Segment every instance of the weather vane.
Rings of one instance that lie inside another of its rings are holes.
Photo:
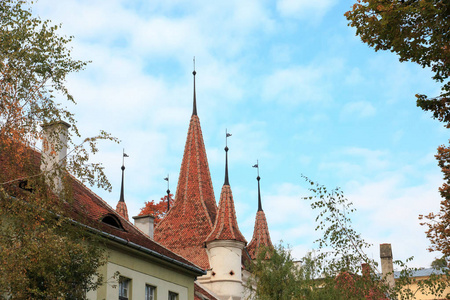
[[[227,128],[226,131],[226,148],[227,146],[227,141],[228,137],[232,136],[232,134],[227,132]]]
[[[256,164],[251,167],[256,168],[257,168],[257,174],[259,178],[259,164],[258,159]]]
[[[167,177],[164,178],[165,181],[167,181],[167,203],[168,201],[167,206],[167,212],[169,211],[170,207],[170,196],[169,181],[169,175],[168,173]]]

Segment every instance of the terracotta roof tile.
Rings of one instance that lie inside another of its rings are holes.
[[[252,239],[248,245],[247,250],[251,258],[254,259],[257,257],[258,251],[261,247],[268,247],[272,248],[273,246],[271,241],[265,214],[263,210],[259,210],[256,215],[254,231]]]
[[[121,216],[127,220],[129,220],[127,209],[126,203],[124,201],[120,201],[117,203],[116,210]]]
[[[220,200],[219,207],[214,228],[210,235],[209,235],[205,241],[207,242],[215,240],[234,240],[248,243],[240,231],[238,226],[232,193],[230,186],[225,183],[222,188]]]
[[[201,270],[197,265],[178,255],[151,239],[140,231],[131,223],[117,212],[102,199],[74,177],[70,175],[68,177],[69,190],[72,194],[71,200],[62,203],[62,213],[68,217],[80,223],[109,234],[123,239],[138,245],[149,250],[154,251],[166,257],[168,261],[173,260],[194,268],[200,276]],[[39,172],[39,167],[41,154],[34,150],[30,149],[32,155],[30,156],[34,172]],[[108,215],[116,217],[122,227],[121,229],[102,222],[103,217]],[[12,180],[9,173],[4,169],[0,167],[0,178]],[[7,162],[12,166],[15,164],[8,159],[0,151],[0,165]],[[8,186],[8,189],[22,191],[17,186],[19,182],[15,181]],[[27,194],[22,190],[23,195]]]
[[[73,191],[73,196],[74,200],[67,208],[72,218],[84,224],[124,239],[146,248],[157,252],[179,262],[198,268],[195,264],[176,254],[151,239],[139,230],[130,222],[118,213],[102,199],[76,179],[71,176],[71,183]],[[117,228],[101,222],[102,218],[107,215],[113,215],[118,218],[123,229]]]
[[[203,244],[213,227],[216,218],[217,210],[207,158],[202,133],[198,116],[193,114],[191,118],[188,132],[185,147],[174,204],[165,218],[155,228],[154,239],[175,252],[187,258],[203,268],[209,268],[209,261],[205,250]]]

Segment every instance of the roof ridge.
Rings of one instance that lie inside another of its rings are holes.
[[[72,179],[76,181],[79,184],[88,192],[97,199],[108,208],[112,210],[118,216],[129,224],[133,226],[135,225],[129,221],[129,220],[125,218],[118,212],[107,202],[102,198],[99,196],[88,187],[80,180],[78,179],[73,175],[69,173],[68,173]]]

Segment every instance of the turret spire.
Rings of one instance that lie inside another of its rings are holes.
[[[249,254],[252,259],[256,259],[258,253],[262,247],[273,248],[272,242],[271,241],[265,214],[262,208],[262,206],[260,187],[259,164],[258,159],[256,164],[252,166],[257,169],[258,192],[258,210],[256,215],[254,231],[252,239],[248,245],[247,250]],[[270,257],[267,254],[266,259]]]
[[[193,111],[192,115],[197,115],[196,99],[196,95],[195,80],[196,73],[195,68],[195,56],[193,60],[194,69],[192,73],[193,75],[194,84],[193,87]]]
[[[123,151],[123,160],[122,166],[121,168],[122,172],[121,189],[119,202],[124,202],[124,172],[125,168],[124,163],[124,158],[129,156],[124,152],[124,148]]]
[[[258,182],[258,211],[263,211],[262,206],[261,198],[260,187],[260,179],[261,179],[259,175],[259,163],[257,159],[257,164],[253,165],[254,168],[257,168],[257,178],[256,178]]]
[[[122,172],[121,189],[119,201],[117,205],[116,210],[120,215],[128,220],[128,214],[127,209],[124,198],[124,172],[125,168],[124,163],[124,158],[126,157],[130,157],[124,152],[124,148],[123,151],[122,164],[121,168]]]
[[[226,154],[225,171],[225,178],[224,185],[229,185],[228,172],[228,152],[229,148],[227,146],[227,141],[228,137],[232,136],[232,134],[228,133],[226,129],[226,147],[224,149]]]
[[[166,190],[167,194],[167,213],[170,209],[170,196],[169,181],[169,173],[166,178],[163,179],[167,181],[167,192]]]

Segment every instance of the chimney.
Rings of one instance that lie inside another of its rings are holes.
[[[386,244],[380,244],[380,254],[382,273],[384,279],[387,285],[392,289],[395,285],[393,266],[393,257],[392,253],[391,244],[390,244],[384,243]]]
[[[153,239],[154,225],[154,220],[155,218],[151,215],[145,215],[143,216],[136,216],[132,217],[134,220],[134,225],[140,230],[147,235],[152,239]]]
[[[43,139],[41,163],[40,170],[46,173],[47,178],[54,191],[58,194],[62,191],[62,184],[60,171],[60,167],[65,165],[67,153],[67,145],[69,133],[68,132],[70,125],[63,121],[59,121],[41,125],[43,129]]]

